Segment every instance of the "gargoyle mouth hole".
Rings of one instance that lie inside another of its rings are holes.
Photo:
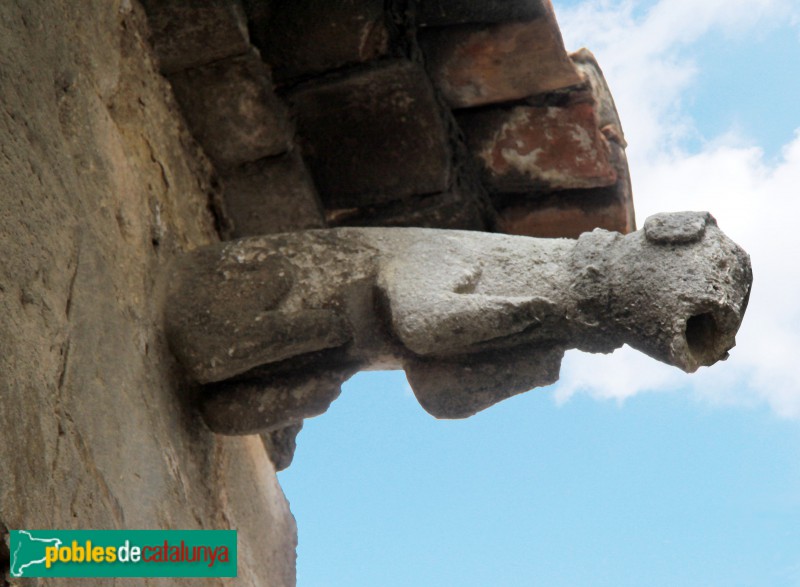
[[[698,358],[714,353],[717,345],[719,333],[716,321],[714,317],[711,313],[702,313],[690,317],[687,321],[685,335],[690,352]]]

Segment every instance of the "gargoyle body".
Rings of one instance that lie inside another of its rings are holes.
[[[403,368],[421,405],[436,418],[463,418],[512,395],[557,381],[563,352],[571,347],[591,352],[609,352],[625,343],[655,358],[689,372],[727,357],[745,310],[752,280],[749,256],[721,232],[709,213],[679,213],[651,216],[640,231],[625,235],[596,229],[575,240],[534,238],[473,232],[408,228],[339,228],[256,237],[209,246],[184,255],[171,272],[165,321],[170,346],[192,378],[203,385],[202,410],[209,427],[221,433],[241,434],[274,430],[323,412],[339,394],[341,383],[359,370]]]

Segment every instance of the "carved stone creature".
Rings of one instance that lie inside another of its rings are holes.
[[[463,418],[515,394],[557,381],[564,350],[574,348],[590,352],[609,352],[625,343],[659,360],[689,372],[727,357],[745,311],[753,277],[748,255],[720,231],[713,217],[703,211],[650,216],[642,230],[626,235],[597,229],[575,240],[534,238],[473,232],[408,228],[347,228],[307,231],[243,239],[205,247],[181,257],[170,276],[166,316],[167,335],[171,348],[194,380],[203,385],[201,400],[205,421],[220,433],[242,434],[275,430],[324,412],[340,391],[340,384],[360,369],[404,369],[419,401],[426,410],[438,418]]]

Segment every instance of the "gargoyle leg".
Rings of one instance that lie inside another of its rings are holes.
[[[498,402],[536,387],[549,385],[557,381],[564,352],[560,346],[522,348],[511,352],[506,350],[446,359],[413,359],[404,366],[410,385],[422,407],[436,418],[445,419],[466,418]]]
[[[425,355],[453,351],[466,352],[470,346],[519,333],[541,323],[555,312],[553,303],[541,297],[492,296],[477,294],[444,293],[432,293],[424,298],[398,295],[391,299],[392,322],[399,338],[409,349],[420,355]]]
[[[353,367],[287,375],[277,375],[267,378],[260,377],[253,380],[229,381],[202,386],[200,400],[200,409],[204,420],[213,432],[230,435],[242,435],[268,432],[301,422],[305,418],[317,416],[325,412],[333,401],[340,395],[342,384],[358,371],[358,367]]]
[[[210,383],[234,377],[258,366],[317,351],[338,347],[348,342],[353,335],[346,320],[332,310],[320,309],[307,309],[297,312],[265,311],[252,316],[241,315],[229,320],[207,318],[200,314],[203,320],[194,319],[172,328],[171,342],[175,353],[194,378],[201,383]]]

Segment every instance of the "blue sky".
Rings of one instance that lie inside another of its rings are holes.
[[[731,359],[689,377],[624,348],[610,356],[568,353],[559,384],[512,398],[465,421],[435,421],[417,405],[402,373],[362,373],[349,382],[326,415],[306,422],[293,466],[279,476],[299,525],[298,580],[299,587],[599,586],[800,587],[800,373],[795,356],[800,345],[800,230],[800,106],[800,8],[794,0],[695,0],[560,2],[554,2],[568,50],[585,45],[595,52],[611,86],[626,130],[639,221],[661,210],[710,209],[726,232],[752,253],[755,275],[754,296]]]
[[[538,390],[511,399],[465,421],[438,422],[422,411],[408,391],[402,373],[363,373],[356,377],[326,415],[306,425],[294,465],[279,476],[299,525],[299,586],[307,586],[615,586],[800,586],[800,430],[795,422],[779,420],[767,409],[716,408],[696,403],[680,390],[631,398],[622,406],[581,396],[557,407],[549,390]]]

